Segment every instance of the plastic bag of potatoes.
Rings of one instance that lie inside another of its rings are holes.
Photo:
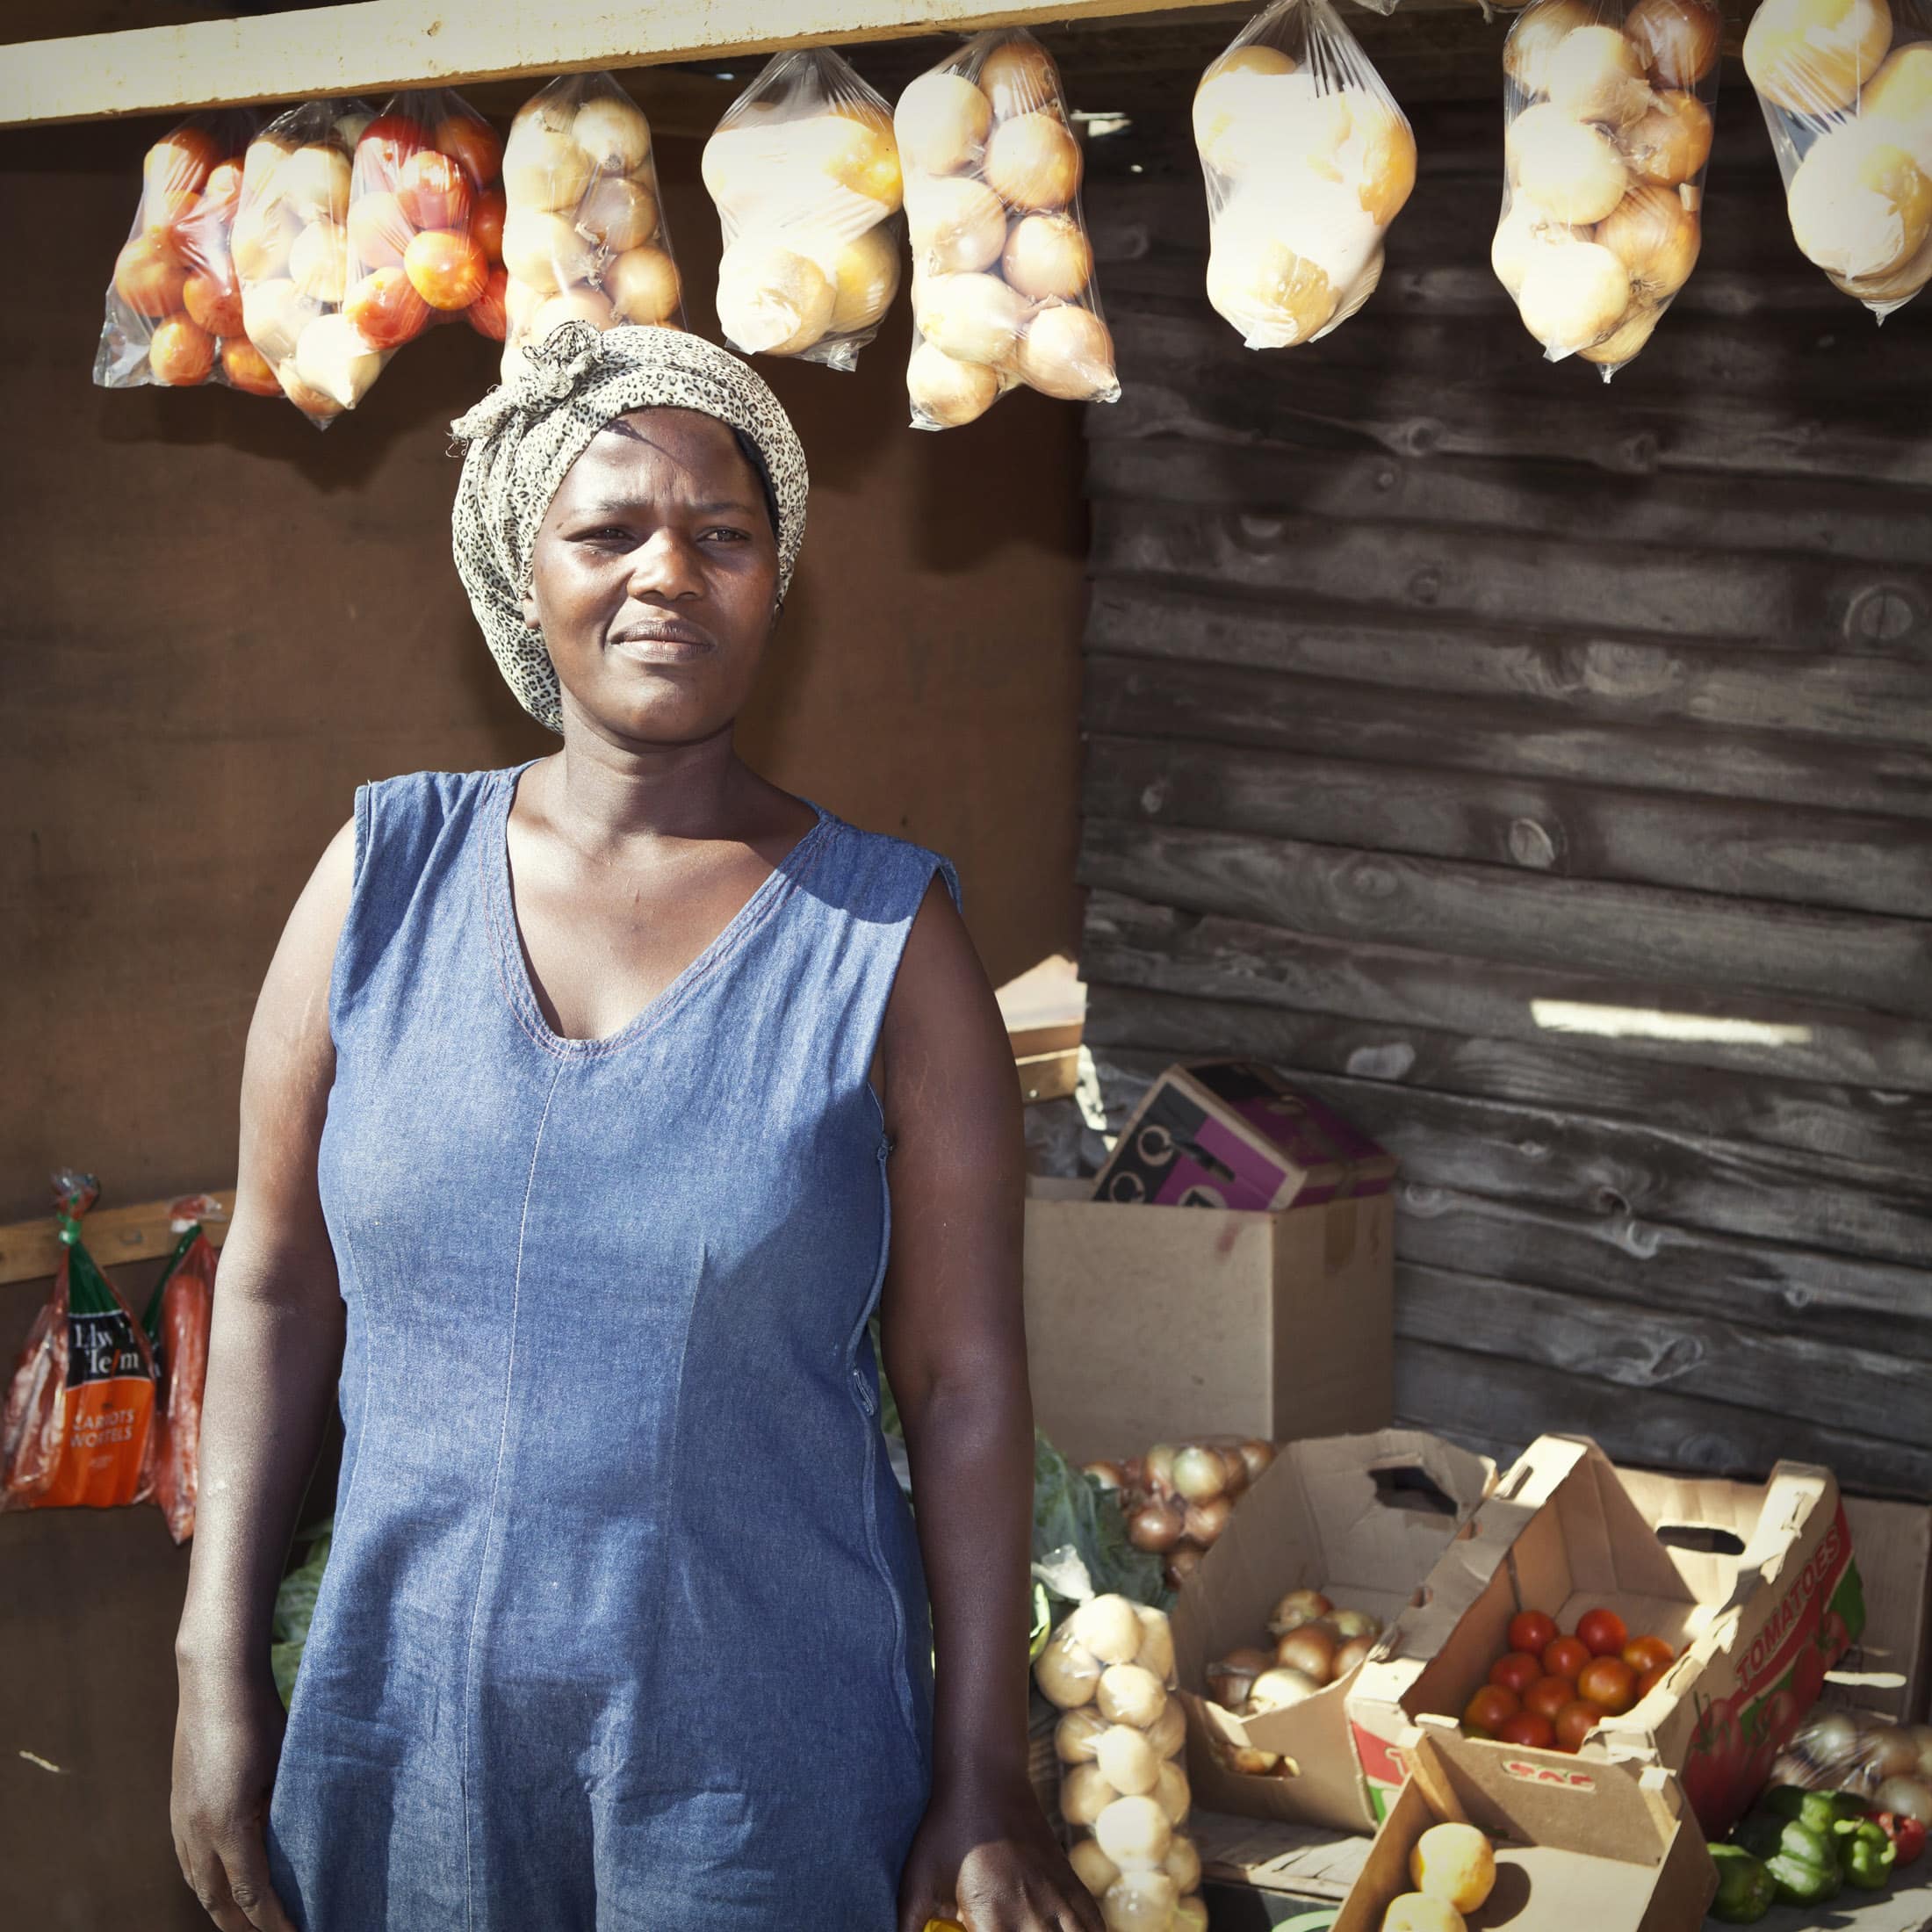
[[[1252,20],[1203,74],[1193,106],[1193,129],[1207,188],[1212,235],[1207,287],[1210,302],[1253,349],[1282,348],[1317,339],[1353,314],[1372,294],[1381,275],[1385,232],[1414,189],[1417,151],[1409,125],[1381,77],[1328,0],[1281,0]]]
[[[1703,183],[1710,149],[1723,23],[1713,0],[1535,0],[1515,21],[1505,44],[1505,186],[1491,263],[1549,360],[1576,353],[1609,378],[1640,351],[1694,266],[1700,247]]]
[[[1932,277],[1932,10],[1921,0],[1767,0],[1752,18],[1743,45],[1744,64],[1759,97],[1786,188],[1789,216],[1799,247],[1839,289],[1864,302],[1880,319],[1915,296]]]
[[[719,213],[724,249],[718,274],[717,312],[725,340],[744,353],[796,357],[851,371],[897,292],[900,279],[898,212],[903,203],[901,173],[890,105],[834,50],[815,48],[775,56],[724,115],[703,151],[703,177]]]
[[[501,163],[507,204],[502,240],[508,332],[502,370],[506,381],[517,371],[523,342],[543,339],[566,321],[583,320],[602,330],[621,322],[684,328],[681,280],[663,215],[648,119],[608,72],[561,77],[539,90],[516,113]]]
[[[913,264],[912,300],[917,337],[907,371],[913,425],[935,430],[971,422],[1016,383],[1070,400],[1112,401],[1119,395],[1113,347],[1094,286],[1092,250],[1078,197],[1084,163],[1051,56],[1030,34],[1016,30],[984,32],[906,87],[894,112]]]
[[[504,334],[504,272],[500,263],[505,203],[498,182],[503,145],[487,122],[453,91],[426,89],[397,94],[363,133],[356,146],[346,228],[347,262],[342,317],[371,357],[349,385],[348,407],[359,398],[382,365],[379,357],[423,333],[433,322],[465,320],[480,334],[500,341]]]
[[[1076,1874],[1097,1899],[1110,1932],[1199,1932],[1208,1921],[1198,1893],[1201,1868],[1198,1849],[1182,1830],[1192,1803],[1185,1767],[1186,1713],[1174,1689],[1174,1656],[1169,1618],[1163,1611],[1109,1593],[1083,1603],[1056,1628],[1034,1667],[1041,1692],[1061,1712],[1054,1744],[1062,1767],[1059,1807],[1066,1822],[1079,1833],[1068,1855]]]
[[[253,114],[233,112],[189,117],[153,146],[144,158],[142,191],[127,240],[115,260],[93,371],[94,383],[110,388],[196,386],[212,380],[260,393],[279,394],[280,386],[246,336],[229,237],[242,191],[243,154],[255,128]]]
[[[292,402],[321,428],[358,400],[384,363],[383,353],[371,350],[341,314],[348,278],[347,224],[355,147],[374,116],[359,100],[321,99],[293,107],[268,124],[249,146],[230,242],[246,334]]]

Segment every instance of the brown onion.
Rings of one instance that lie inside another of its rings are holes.
[[[1257,1479],[1273,1460],[1276,1453],[1272,1443],[1256,1438],[1244,1442],[1239,1446],[1239,1452],[1247,1466],[1250,1481]]]
[[[1236,1668],[1229,1659],[1208,1664],[1205,1673],[1210,1698],[1227,1709],[1236,1710],[1246,1701],[1258,1670]]]
[[[1227,1472],[1218,1453],[1211,1448],[1190,1445],[1178,1453],[1173,1460],[1172,1486],[1189,1503],[1203,1503],[1222,1495],[1227,1485]]]
[[[1244,1490],[1251,1480],[1248,1464],[1238,1448],[1221,1447],[1217,1452],[1227,1472],[1225,1493],[1232,1496]]]
[[[1329,1613],[1334,1607],[1330,1599],[1319,1591],[1304,1588],[1288,1591],[1279,1599],[1270,1615],[1267,1626],[1271,1634],[1279,1637]]]
[[[1211,1546],[1225,1529],[1233,1511],[1233,1503],[1227,1496],[1220,1496],[1202,1503],[1188,1505],[1184,1515],[1184,1533],[1190,1539],[1206,1547]]]
[[[1128,1539],[1138,1549],[1157,1554],[1170,1552],[1182,1537],[1185,1523],[1184,1512],[1177,1504],[1151,1499],[1133,1510],[1128,1520]]]
[[[1340,1682],[1367,1659],[1373,1647],[1373,1639],[1366,1636],[1358,1636],[1350,1639],[1337,1647],[1331,1665],[1330,1682]]]
[[[1143,1472],[1148,1487],[1157,1496],[1172,1490],[1176,1452],[1171,1445],[1164,1443],[1156,1445],[1148,1451],[1143,1460]]]
[[[1081,1466],[1082,1473],[1094,1480],[1104,1490],[1118,1490],[1125,1486],[1124,1475],[1119,1464],[1107,1460],[1096,1460]]]
[[[1198,1569],[1202,1553],[1199,1548],[1191,1545],[1183,1544],[1176,1547],[1170,1555],[1164,1572],[1164,1578],[1169,1587],[1177,1590],[1183,1588]]]
[[[1277,1664],[1302,1672],[1322,1685],[1330,1680],[1338,1645],[1333,1634],[1315,1623],[1290,1632],[1280,1638],[1274,1652]]]

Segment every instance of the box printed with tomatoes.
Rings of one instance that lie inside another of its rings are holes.
[[[1437,1734],[1444,1753],[1538,1783],[1560,1776],[1564,1757],[1658,1763],[1678,1774],[1704,1830],[1718,1835],[1741,1813],[1863,1621],[1863,1605],[1842,1510],[1829,1471],[1791,1463],[1775,1470],[1743,1554],[1727,1577],[1675,1556],[1638,1509],[1602,1452],[1582,1438],[1544,1437],[1528,1449],[1427,1579],[1424,1608],[1397,1620],[1376,1657],[1362,1667],[1348,1698],[1352,1731],[1379,1817],[1405,1775],[1400,1741],[1418,1718],[1453,1720]]]

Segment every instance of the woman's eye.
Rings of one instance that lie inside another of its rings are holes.
[[[725,526],[718,526],[704,533],[708,537],[724,540],[728,543],[740,543],[748,540],[747,533],[739,529]]]

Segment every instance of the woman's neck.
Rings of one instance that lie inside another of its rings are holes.
[[[637,844],[747,836],[746,820],[755,814],[755,794],[766,789],[739,761],[730,730],[695,745],[632,746],[616,746],[594,734],[567,732],[561,751],[536,768],[535,815],[571,844],[589,855]],[[526,798],[532,789],[526,779],[519,795]]]

